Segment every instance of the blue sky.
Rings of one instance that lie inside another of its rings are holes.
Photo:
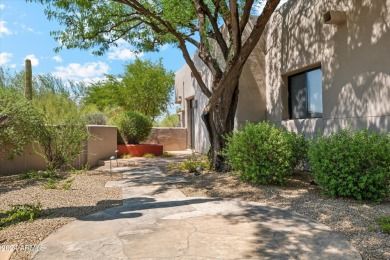
[[[1,16],[0,21],[0,65],[14,69],[19,70],[23,69],[25,58],[32,59],[33,73],[51,73],[66,80],[90,82],[104,78],[104,74],[118,74],[122,72],[125,63],[135,59],[134,53],[130,50],[130,46],[124,42],[120,41],[118,47],[112,48],[103,56],[96,56],[91,54],[91,51],[79,50],[61,50],[58,54],[52,50],[59,45],[50,35],[50,31],[57,30],[62,27],[55,21],[48,21],[44,13],[44,6],[36,3],[27,3],[23,0],[0,0],[0,7]],[[146,53],[139,56],[142,59],[158,60],[162,56],[164,65],[169,70],[176,71],[185,64],[180,51],[165,45],[159,53]]]

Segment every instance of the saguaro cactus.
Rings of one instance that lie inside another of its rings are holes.
[[[25,95],[26,99],[31,100],[32,100],[32,71],[31,60],[27,59],[25,61]]]

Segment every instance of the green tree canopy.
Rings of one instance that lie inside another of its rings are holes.
[[[95,104],[101,110],[118,107],[126,111],[137,111],[154,119],[155,118],[165,112],[171,100],[171,95],[173,90],[174,80],[174,72],[166,71],[160,59],[156,64],[150,61],[143,61],[137,58],[135,61],[126,65],[124,74],[116,77],[112,75],[108,75],[108,80],[97,83],[88,88],[85,99],[86,104]]]

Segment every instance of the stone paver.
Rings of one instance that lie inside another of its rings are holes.
[[[0,260],[8,260],[10,259],[12,255],[15,250],[12,248],[4,248],[4,251],[2,248],[0,251]]]
[[[123,172],[124,181],[107,184],[122,187],[124,205],[90,215],[66,225],[41,242],[45,250],[37,253],[33,259],[361,259],[359,253],[349,244],[347,240],[327,227],[303,216],[284,209],[269,207],[258,203],[227,199],[186,197],[172,185],[166,185],[168,179],[155,167],[134,167]]]

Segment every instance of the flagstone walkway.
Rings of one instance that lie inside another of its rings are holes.
[[[123,173],[123,180],[107,182],[106,187],[123,187],[123,205],[90,215],[64,226],[48,237],[41,244],[45,249],[33,255],[33,259],[178,259],[361,259],[359,253],[350,245],[346,239],[326,226],[300,215],[287,210],[266,206],[258,203],[219,198],[200,198],[186,197],[173,184],[187,181],[182,178],[165,176],[157,166],[120,167],[112,169]]]

